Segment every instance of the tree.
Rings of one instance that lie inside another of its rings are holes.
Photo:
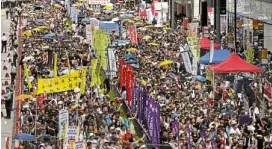
[[[254,61],[254,49],[252,47],[248,47],[245,54],[246,58],[246,60],[247,62],[252,64]]]

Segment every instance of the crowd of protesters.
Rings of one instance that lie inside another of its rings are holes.
[[[199,149],[226,148],[247,148],[266,149],[272,148],[272,125],[271,116],[262,117],[259,109],[253,101],[249,103],[249,107],[245,106],[247,97],[240,96],[243,90],[252,90],[258,87],[253,82],[246,84],[238,90],[233,90],[234,86],[224,81],[219,82],[213,87],[210,82],[202,82],[195,80],[191,74],[186,72],[185,65],[180,52],[180,46],[187,46],[184,37],[177,31],[155,27],[149,28],[139,27],[136,31],[144,36],[151,36],[147,39],[138,39],[138,46],[130,44],[115,47],[116,51],[115,55],[120,61],[130,48],[137,48],[135,54],[137,63],[134,67],[135,82],[147,88],[149,93],[161,106],[160,117],[161,128],[160,137],[160,142],[170,148],[195,148]],[[122,103],[110,96],[110,82],[119,82],[118,76],[111,81],[106,77],[104,83],[100,86],[90,86],[91,78],[87,74],[86,93],[81,95],[78,90],[38,95],[22,102],[21,117],[21,133],[27,133],[35,136],[35,142],[20,142],[20,148],[43,148],[47,149],[56,148],[63,148],[63,142],[57,137],[59,132],[58,117],[59,111],[65,109],[69,111],[69,126],[80,126],[80,140],[86,140],[86,148],[91,149],[101,148],[106,149],[137,148],[146,148],[148,137],[144,136],[136,136],[130,119],[137,119],[137,114],[122,113]],[[72,70],[79,70],[84,66],[90,66],[91,58],[95,58],[94,49],[86,43],[85,28],[87,24],[79,20],[79,24],[72,23],[72,30],[69,30],[69,23],[67,23],[68,13],[62,3],[60,9],[48,5],[46,8],[37,9],[32,6],[22,4],[21,8],[23,11],[27,10],[27,16],[21,12],[17,14],[27,20],[22,31],[32,30],[31,35],[23,35],[22,40],[22,55],[18,66],[23,68],[23,64],[27,64],[29,70],[31,83],[33,87],[29,90],[27,81],[24,81],[24,93],[34,92],[37,87],[37,78],[53,78],[53,60],[54,54],[58,54],[58,76],[63,75],[70,65]],[[19,45],[16,36],[17,17],[13,16],[12,22],[13,30],[12,44],[15,52]],[[115,14],[102,13],[96,18],[101,20],[119,17]],[[44,34],[53,34],[60,39],[47,39],[41,38]],[[241,124],[240,115],[249,115],[249,121]],[[163,67],[158,65],[165,60],[170,60],[174,63]],[[179,132],[175,132],[172,122],[179,121]],[[35,31],[31,29],[41,25],[48,27],[46,29]],[[121,100],[126,98],[126,90],[123,86],[121,93]],[[85,18],[94,18],[93,12],[87,12]],[[127,39],[129,35],[123,35],[122,38]],[[2,36],[2,45],[6,40]],[[37,23],[37,19],[44,20]],[[17,57],[15,53],[14,65]],[[166,147],[159,145],[160,149]],[[66,62],[69,57],[69,64]],[[148,44],[152,42],[157,44]]]

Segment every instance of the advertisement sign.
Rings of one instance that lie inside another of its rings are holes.
[[[91,5],[96,4],[105,5],[111,2],[109,1],[111,0],[89,0],[89,4]]]
[[[134,25],[133,25],[129,26],[129,28],[130,40],[132,44],[136,44],[137,46],[137,35],[136,26]]]

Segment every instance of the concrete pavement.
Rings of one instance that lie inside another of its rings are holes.
[[[1,53],[1,111],[5,117],[6,115],[5,107],[3,99],[3,93],[7,92],[6,91],[6,87],[10,85],[11,81],[10,70],[11,72],[11,63],[13,55],[13,52],[8,49],[7,48],[7,53]],[[11,115],[11,119],[4,119],[2,116],[1,121],[1,149],[5,149],[6,148],[5,144],[5,140],[8,136],[10,138],[10,142],[9,144],[11,145],[13,131],[14,121],[14,111],[12,111]],[[8,19],[6,19],[5,13],[6,12],[1,9],[1,31],[2,29],[1,35],[1,37],[4,32],[7,35],[9,35],[10,25],[10,20]],[[14,103],[16,102],[13,102],[13,106],[14,108]]]

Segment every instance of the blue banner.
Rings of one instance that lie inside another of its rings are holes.
[[[78,21],[78,12],[76,7],[71,7],[71,17],[73,23],[74,21],[77,25]]]
[[[115,34],[119,34],[120,32],[120,28],[118,24],[119,23],[111,22],[104,22],[100,21],[99,24],[99,28],[104,30],[106,34],[112,34],[113,32],[114,30],[115,32]]]

